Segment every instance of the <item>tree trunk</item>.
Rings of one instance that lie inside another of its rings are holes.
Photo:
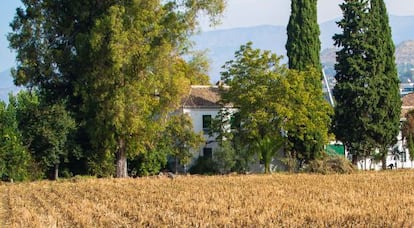
[[[58,180],[59,174],[58,176],[59,170],[59,164],[55,164],[54,167],[54,173],[53,180]]]
[[[126,147],[124,139],[119,139],[118,145],[118,149],[116,159],[116,177],[119,178],[123,178],[128,177],[127,168],[127,167]]]
[[[270,174],[271,172],[270,167],[270,163],[266,161],[265,162],[264,166],[265,164],[265,174]]]
[[[382,160],[381,158],[382,162],[382,169],[385,170],[387,169],[386,158],[387,158],[387,154],[385,153],[382,154]]]
[[[353,154],[352,157],[352,163],[353,165],[357,165],[358,160],[358,156]]]

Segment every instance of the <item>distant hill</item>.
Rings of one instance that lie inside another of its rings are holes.
[[[396,62],[399,64],[409,64],[414,65],[414,40],[409,40],[401,43],[396,47]]]
[[[234,58],[234,52],[238,50],[240,46],[250,41],[253,41],[254,47],[262,49],[271,50],[275,52],[279,55],[285,55],[286,31],[285,27],[281,26],[275,26],[266,25],[262,26],[250,27],[224,30],[220,30],[202,33],[194,37],[193,40],[196,44],[194,49],[201,50],[208,50],[208,56],[211,62],[210,77],[213,83],[219,79],[221,68],[227,60],[228,61]]]
[[[402,42],[396,46],[395,57],[399,75],[401,82],[408,82],[414,80],[414,40],[408,40]],[[328,76],[333,76],[335,73],[334,69],[334,65],[336,61],[336,53],[337,49],[333,48],[324,49],[321,53],[321,61],[325,67],[325,71]]]
[[[244,44],[249,41],[253,41],[254,47],[262,49],[271,50],[279,55],[286,55],[285,46],[287,38],[285,26],[272,26],[261,26],[222,30],[211,31],[202,33],[193,38],[196,44],[194,49],[201,50],[209,49],[208,56],[211,61],[211,67],[210,76],[212,82],[216,82],[220,77],[221,66],[227,61],[232,59],[235,51],[239,49],[240,45]],[[390,16],[390,24],[392,28],[393,38],[396,44],[409,40],[414,40],[414,16]],[[321,34],[322,58],[322,62],[329,61],[328,65],[333,65],[335,59],[330,50],[324,53],[325,49],[333,48],[333,43],[332,36],[340,31],[336,24],[337,19],[320,24]],[[324,54],[331,55],[326,59]],[[287,62],[286,57],[283,61]],[[414,52],[412,56],[414,57]]]
[[[407,64],[414,65],[414,40],[408,40],[402,42],[396,46],[395,54],[396,60],[396,64],[398,65],[402,65]],[[324,49],[321,53],[321,61],[326,64],[330,65],[335,63],[336,53],[338,49],[332,48],[327,48],[329,49]]]

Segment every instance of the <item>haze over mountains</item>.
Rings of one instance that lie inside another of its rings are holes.
[[[254,47],[267,50],[271,50],[279,55],[285,56],[286,30],[285,26],[278,26],[264,25],[260,26],[211,31],[202,33],[192,38],[196,42],[194,49],[199,50],[209,50],[207,54],[211,62],[210,73],[211,82],[214,83],[220,79],[221,66],[234,57],[234,52],[238,50],[240,46],[252,40]],[[401,44],[404,41],[414,40],[414,16],[390,16],[390,24],[392,28],[394,41],[396,45],[402,44],[397,49],[396,58],[398,64],[402,64],[407,63],[414,64],[414,42],[405,42]],[[322,53],[321,62],[332,65],[335,61],[335,53],[332,49],[328,49],[334,47],[332,37],[335,33],[339,33],[340,31],[335,22],[337,19],[320,24],[321,33]],[[0,73],[0,99],[7,100],[7,94],[11,91],[15,92],[18,90],[13,84],[9,70]],[[286,56],[282,62],[287,61]]]
[[[267,50],[271,50],[277,54],[285,56],[283,61],[287,63],[285,45],[287,38],[285,26],[275,26],[265,25],[253,27],[239,28],[206,32],[195,36],[193,40],[196,42],[195,49],[200,50],[209,49],[208,56],[211,62],[210,78],[213,83],[220,79],[221,66],[227,61],[233,59],[234,52],[238,50],[240,46],[252,40],[254,47]],[[390,24],[392,28],[394,42],[398,46],[402,41],[414,40],[414,16],[390,16]],[[337,19],[320,24],[321,36],[322,54],[328,49],[334,47],[332,37],[335,33],[339,33],[340,31],[336,24]],[[327,54],[334,58],[321,58],[326,61],[335,61],[335,55],[332,56],[328,50]],[[407,55],[414,57],[414,48]]]

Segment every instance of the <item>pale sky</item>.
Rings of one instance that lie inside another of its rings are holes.
[[[228,5],[221,25],[214,28],[209,28],[207,23],[203,23],[203,30],[224,29],[238,27],[245,27],[259,25],[287,25],[290,14],[290,0],[228,0]],[[341,11],[339,6],[344,0],[318,0],[318,21],[323,22],[341,17]],[[401,16],[406,15],[414,15],[414,0],[385,0],[389,14]]]
[[[222,21],[222,25],[218,26],[214,29],[224,29],[238,27],[245,27],[259,25],[287,25],[290,12],[290,0],[228,0],[228,6]],[[1,3],[0,8],[0,71],[6,70],[14,65],[14,55],[8,48],[8,42],[6,38],[7,33],[10,32],[9,24],[12,20],[17,6],[22,5],[19,0],[0,0]],[[318,5],[318,20],[321,22],[341,17],[341,12],[338,6],[343,0],[319,0]],[[393,15],[414,15],[414,0],[385,0],[388,8],[388,12]],[[204,22],[203,31],[210,30],[213,28],[208,28]]]

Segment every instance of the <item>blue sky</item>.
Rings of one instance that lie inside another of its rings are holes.
[[[205,23],[202,23],[203,30],[222,29],[237,27],[243,27],[266,24],[271,25],[286,25],[288,21],[290,10],[290,0],[228,0],[228,7],[223,17],[222,24],[214,28],[207,27]],[[14,54],[9,50],[6,36],[10,29],[9,24],[12,20],[15,13],[15,9],[23,4],[18,0],[1,0],[0,13],[0,72],[14,66]],[[340,17],[341,13],[338,6],[343,0],[318,0],[318,20],[321,22]],[[385,0],[390,14],[397,15],[414,15],[414,0]]]
[[[22,5],[19,0],[1,0],[0,11],[0,72],[6,70],[14,65],[14,56],[8,47],[8,42],[6,36],[11,30],[9,25],[13,18],[17,7]]]

